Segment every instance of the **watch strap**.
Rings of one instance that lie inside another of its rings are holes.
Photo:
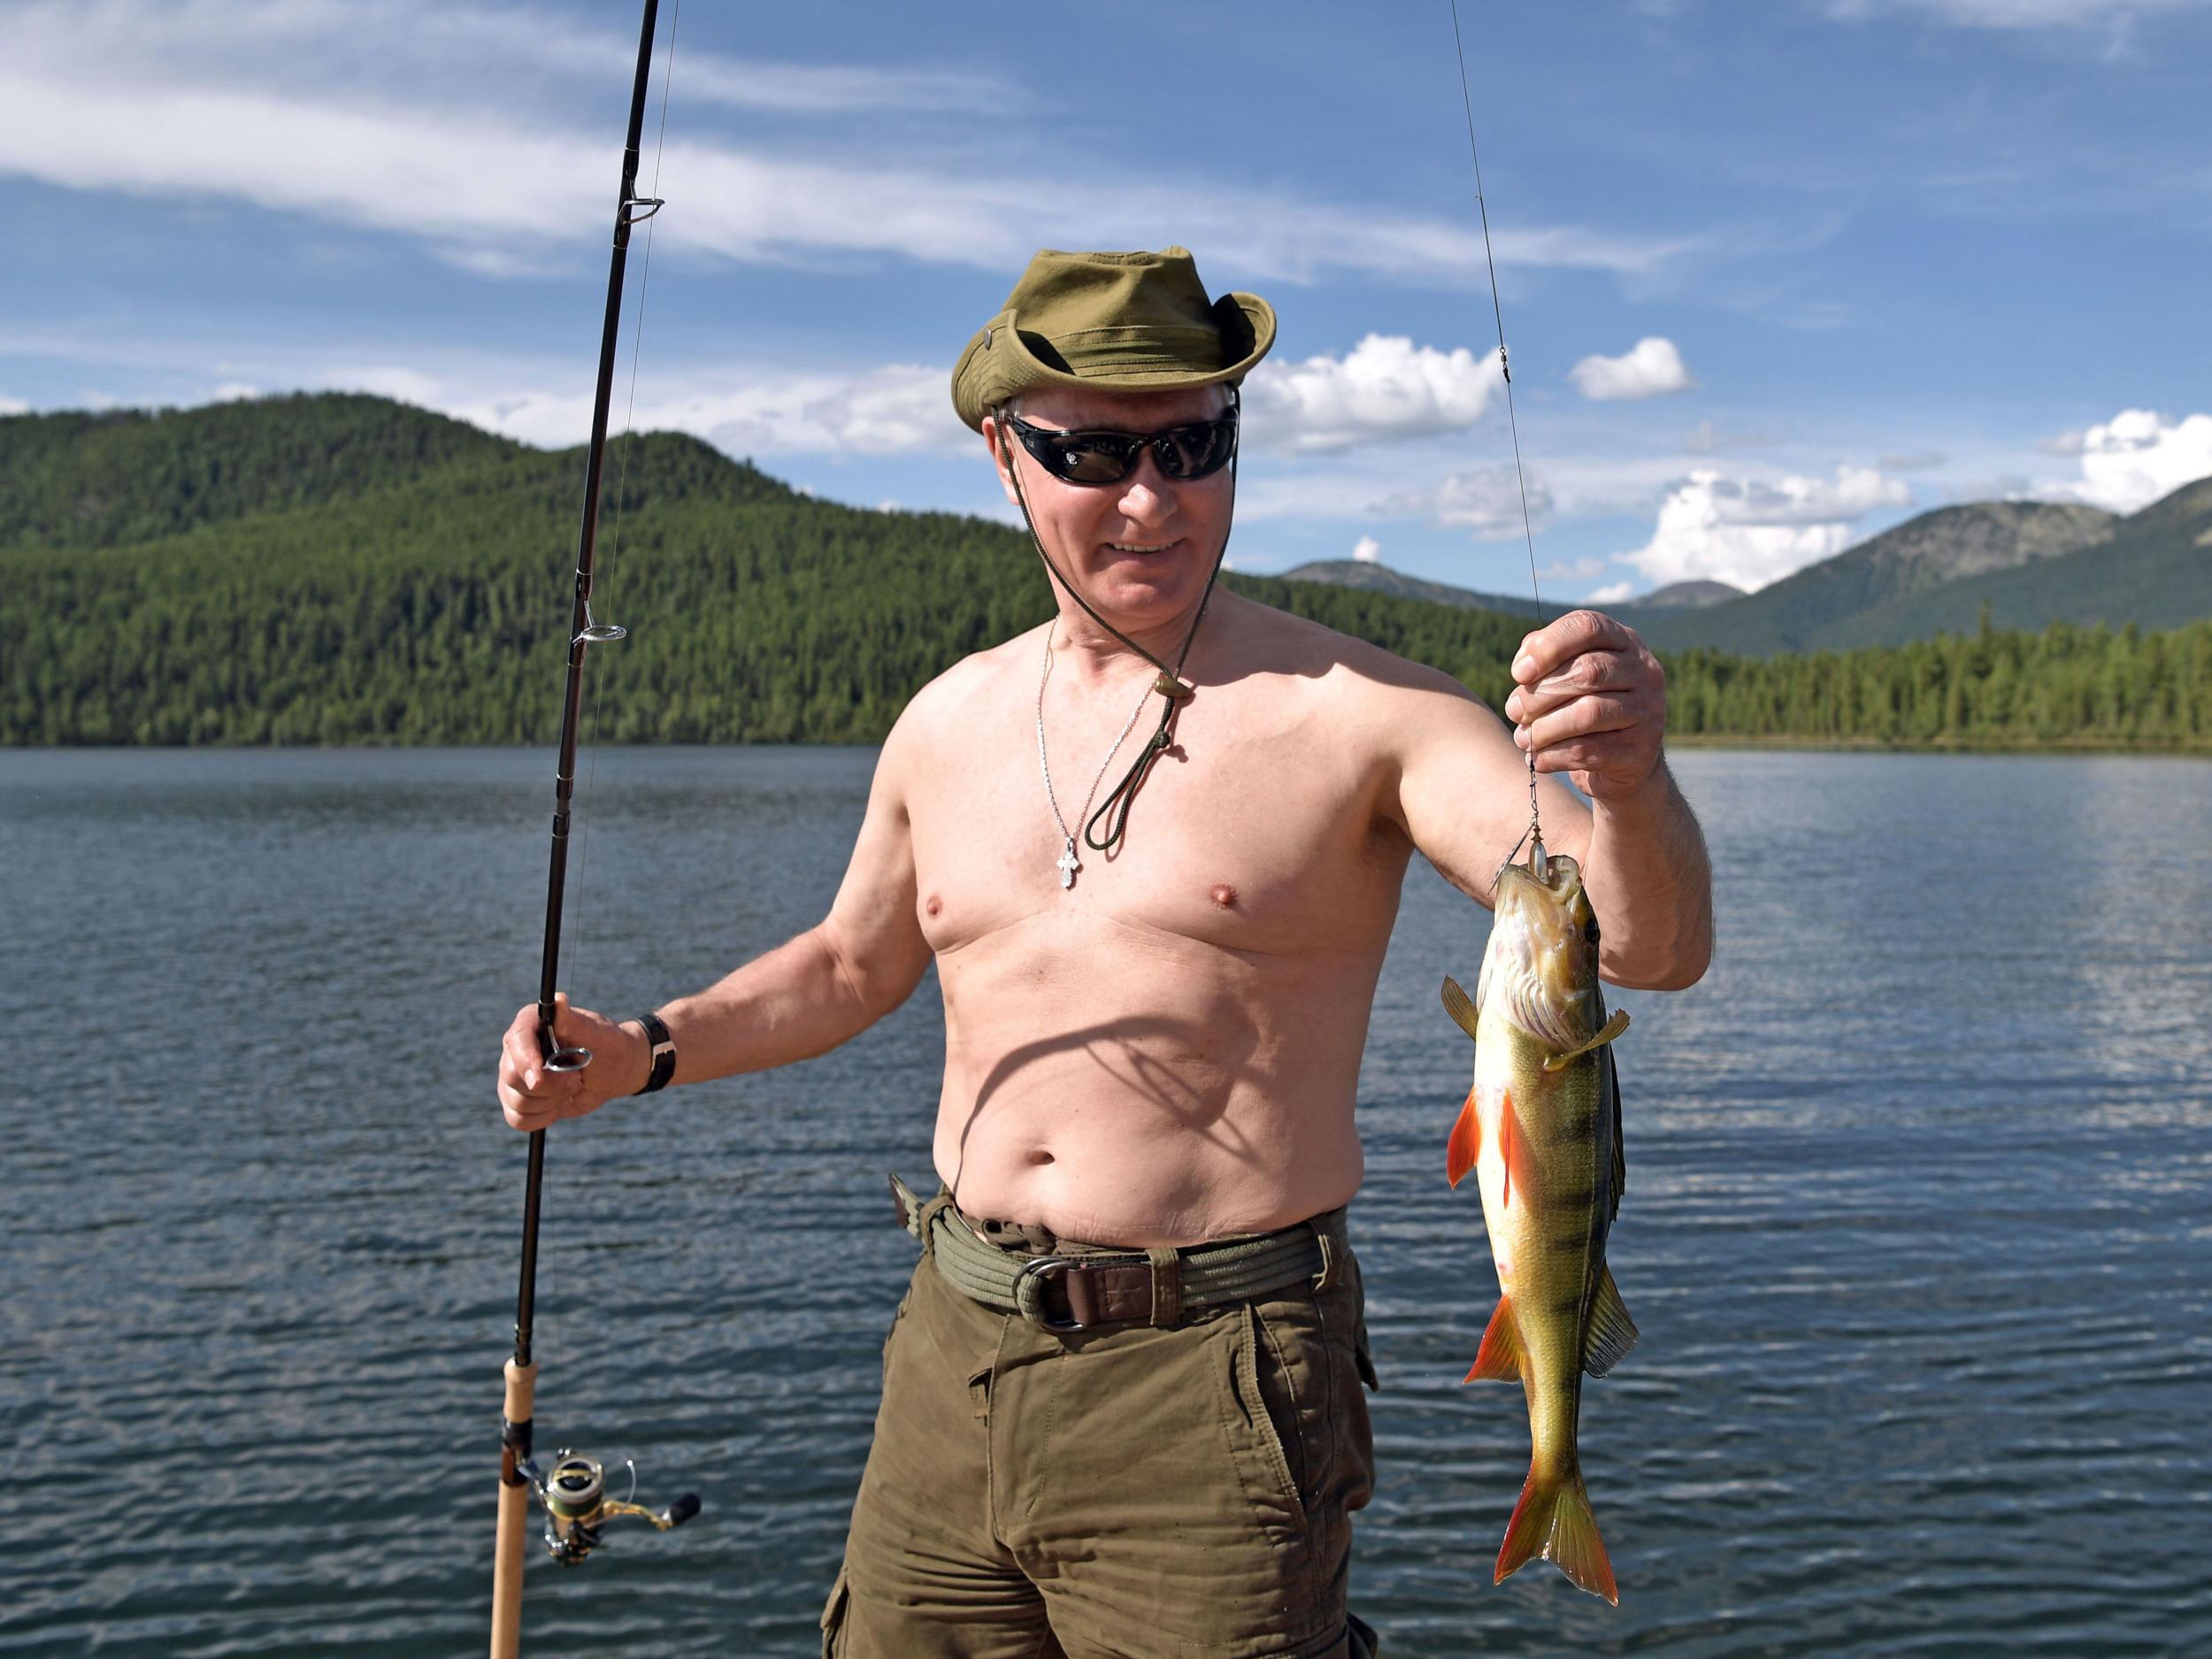
[[[651,1046],[651,1066],[648,1081],[635,1093],[641,1094],[656,1092],[665,1087],[672,1079],[675,1068],[676,1050],[669,1028],[657,1013],[646,1012],[635,1017]]]

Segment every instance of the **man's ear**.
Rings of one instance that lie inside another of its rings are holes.
[[[1021,506],[1021,499],[1009,469],[1013,464],[1010,455],[1002,449],[999,441],[1001,434],[999,425],[995,417],[987,414],[982,424],[982,434],[1001,480],[1002,489],[1010,503]],[[1010,450],[1010,442],[1006,448]]]

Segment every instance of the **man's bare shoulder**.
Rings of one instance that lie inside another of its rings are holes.
[[[1390,724],[1428,717],[1465,718],[1469,706],[1484,706],[1456,678],[1448,672],[1407,659],[1371,642],[1242,595],[1236,595],[1240,667],[1284,677],[1337,715]]]
[[[1003,697],[1008,677],[1019,661],[1031,660],[1040,649],[1041,626],[958,660],[923,686],[910,698],[885,741],[885,760],[889,761],[911,753],[930,752],[969,732],[994,697]]]

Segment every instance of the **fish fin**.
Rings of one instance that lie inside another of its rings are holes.
[[[1518,1125],[1515,1105],[1509,1090],[1505,1093],[1499,1118],[1500,1150],[1504,1167],[1502,1202],[1509,1207],[1517,1188],[1521,1190],[1523,1202],[1530,1202],[1538,1186],[1532,1153],[1527,1138]]]
[[[1610,1047],[1601,1056],[1601,1110],[1609,1109],[1612,1116],[1612,1142],[1610,1151],[1610,1183],[1608,1219],[1609,1225],[1617,1216],[1625,1178],[1624,1147],[1622,1133],[1621,1105],[1617,1065]]]
[[[1588,1317],[1583,1348],[1582,1369],[1594,1378],[1602,1378],[1634,1347],[1640,1334],[1624,1303],[1609,1267],[1602,1266]]]
[[[1596,1033],[1583,1042],[1563,1052],[1549,1056],[1543,1063],[1543,1069],[1548,1072],[1561,1070],[1572,1060],[1611,1043],[1625,1032],[1631,1023],[1627,1010],[1616,1010]]]
[[[1532,1467],[1502,1543],[1494,1578],[1500,1583],[1533,1558],[1549,1559],[1578,1587],[1618,1606],[1617,1586],[1578,1469],[1545,1478]]]
[[[1475,1165],[1479,1157],[1482,1136],[1475,1089],[1471,1089],[1451,1133],[1448,1145],[1448,1180],[1454,1188]]]
[[[1486,1331],[1476,1362],[1463,1381],[1486,1380],[1519,1381],[1524,1356],[1509,1294],[1502,1294]]]
[[[1449,1016],[1471,1039],[1479,1040],[1479,1016],[1476,1005],[1455,979],[1448,974],[1443,980],[1441,993],[1443,1006]]]

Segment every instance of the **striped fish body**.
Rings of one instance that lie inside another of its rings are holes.
[[[1494,929],[1473,1004],[1448,979],[1446,1007],[1478,1042],[1473,1086],[1450,1141],[1447,1171],[1454,1185],[1475,1172],[1501,1294],[1469,1379],[1518,1379],[1525,1394],[1532,1442],[1531,1470],[1497,1559],[1499,1582],[1532,1558],[1550,1559],[1579,1586],[1617,1603],[1615,1578],[1588,1505],[1576,1440],[1583,1377],[1604,1375],[1636,1339],[1606,1264],[1606,1240],[1623,1182],[1618,1094],[1609,1043],[1626,1026],[1625,1014],[1606,1015],[1597,976],[1598,934],[1574,860],[1557,854],[1543,862],[1541,877],[1511,864],[1501,875]]]

